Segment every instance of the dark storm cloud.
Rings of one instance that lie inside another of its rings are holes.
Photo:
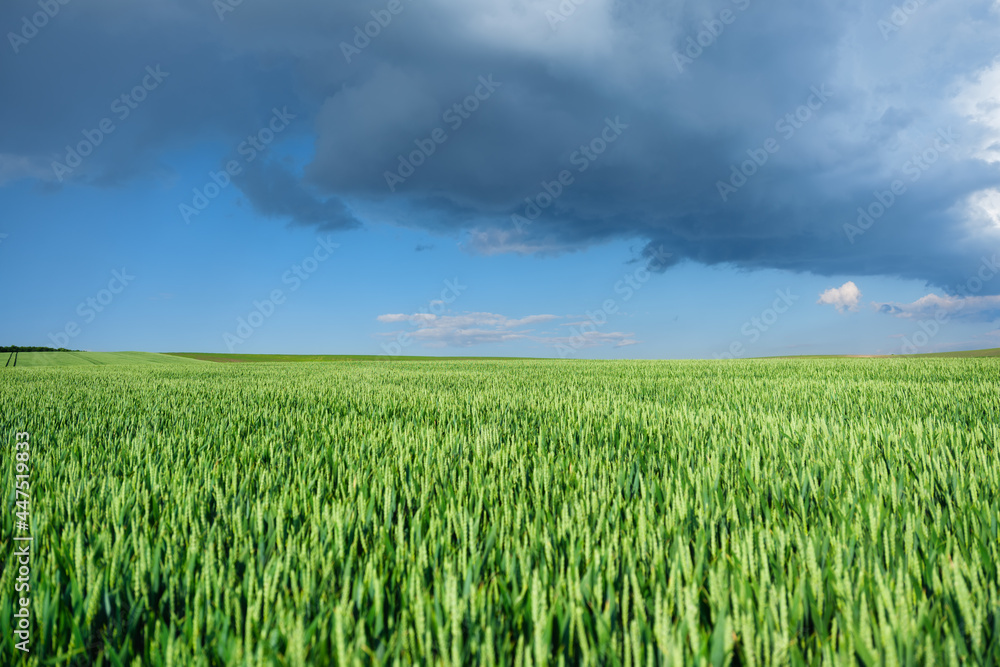
[[[0,181],[24,177],[46,181],[50,162],[109,112],[111,100],[135,86],[146,66],[160,64],[171,76],[115,130],[130,138],[99,146],[69,178],[99,185],[120,184],[140,173],[164,173],[164,156],[211,142],[233,147],[263,123],[273,105],[289,105],[301,118],[283,139],[308,137],[315,149],[301,175],[270,159],[236,182],[260,214],[333,229],[356,224],[351,210],[460,239],[472,252],[554,253],[614,239],[639,239],[673,260],[832,274],[904,276],[945,286],[963,283],[998,242],[1000,219],[978,194],[1000,184],[996,163],[998,87],[976,83],[995,67],[1000,30],[997,4],[983,0],[906,4],[909,13],[895,14],[893,2],[716,0],[712,2],[619,3],[589,0],[564,17],[557,1],[437,0],[391,3],[244,2],[225,12],[208,2],[161,2],[152,7],[97,0],[67,5],[26,44],[4,54],[0,83],[17,103],[0,106]],[[14,31],[37,5],[23,1],[0,8],[0,27]],[[609,122],[621,129],[609,142]]]
[[[352,228],[361,225],[341,201],[333,197],[324,199],[318,196],[290,170],[275,161],[255,161],[248,166],[243,174],[235,182],[242,190],[257,213],[268,218],[289,219],[297,224],[315,226],[326,231]]]

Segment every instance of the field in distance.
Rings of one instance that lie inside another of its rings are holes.
[[[366,355],[314,355],[266,354],[185,353],[108,352],[20,352],[16,355],[5,352],[0,357],[0,361],[6,362],[6,367],[23,367],[110,365],[133,364],[168,364],[179,365],[203,362],[226,363],[292,363],[315,362],[360,362],[373,361],[396,362],[436,362],[518,360],[531,360],[527,358],[503,357],[453,357]],[[871,355],[871,358],[899,359],[908,358],[976,358],[1000,357],[1000,348],[991,349],[914,355],[903,355],[887,356]],[[793,359],[822,359],[869,358],[852,355],[821,355],[817,356],[785,356],[767,358],[772,360]]]
[[[936,353],[932,353],[920,355],[909,355],[912,356],[939,357],[946,358],[970,358],[993,357],[1000,357],[1000,348],[995,348],[991,349],[975,350],[952,352]]]
[[[303,355],[281,354],[236,354],[214,353],[166,353],[170,356],[206,361],[227,363],[266,362],[275,363],[316,362],[373,361],[457,361],[482,360],[519,359],[512,357],[444,357],[422,356],[368,355]]]
[[[235,354],[213,353],[167,353],[168,355],[204,361],[227,363],[276,363],[367,361],[457,361],[530,360],[530,358],[504,357],[474,357],[397,356],[389,355],[303,355],[281,354]],[[769,357],[773,359],[827,359],[850,358],[909,358],[913,357],[970,358],[1000,357],[1000,348],[991,349],[909,355],[813,355]]]
[[[144,352],[18,352],[16,356],[16,367],[109,365],[130,364],[155,364],[186,365],[197,364],[196,360],[163,354]],[[12,353],[4,353],[3,357],[9,368],[14,366],[14,360]]]
[[[319,362],[358,361],[463,361],[473,360],[528,359],[511,357],[444,357],[422,356],[362,355],[300,355],[252,354],[188,353],[167,353],[168,355],[207,361],[228,363],[241,362]],[[897,357],[936,357],[967,358],[1000,357],[1000,348],[991,349],[909,355],[893,355]],[[888,355],[806,355],[771,357],[778,359],[823,359],[846,358],[893,358]]]
[[[985,349],[947,352],[900,355],[787,355],[771,357],[761,357],[761,359],[832,359],[855,358],[880,358],[889,359],[896,358],[900,359],[907,358],[979,358],[1000,357],[1000,347],[999,348]]]

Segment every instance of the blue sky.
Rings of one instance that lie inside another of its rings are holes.
[[[374,2],[335,8],[319,2],[217,4],[172,0],[144,8],[109,0],[63,6],[42,21],[38,2],[9,2],[0,12],[0,84],[8,101],[0,110],[0,343],[81,349],[266,353],[497,355],[579,358],[704,358],[807,354],[891,354],[1000,346],[1000,168],[1000,5],[991,2],[913,3],[902,15],[880,1],[763,5],[743,0],[627,7],[599,0],[576,5],[542,0],[402,3]]]

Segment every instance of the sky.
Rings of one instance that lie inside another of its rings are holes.
[[[98,350],[555,357],[587,359],[733,358],[808,354],[895,354],[1000,347],[1000,1],[698,0],[367,0],[360,2],[235,0],[10,0],[0,13],[0,343]]]

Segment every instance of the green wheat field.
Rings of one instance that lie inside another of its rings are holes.
[[[215,363],[180,357],[49,366],[25,353],[15,367],[0,368],[0,422],[5,442],[0,478],[5,502],[0,535],[7,546],[15,536],[15,432],[30,432],[31,653],[15,650],[15,560],[8,549],[0,578],[0,664],[211,665],[967,665],[1000,665],[1000,359],[838,359],[666,362],[484,360]]]

